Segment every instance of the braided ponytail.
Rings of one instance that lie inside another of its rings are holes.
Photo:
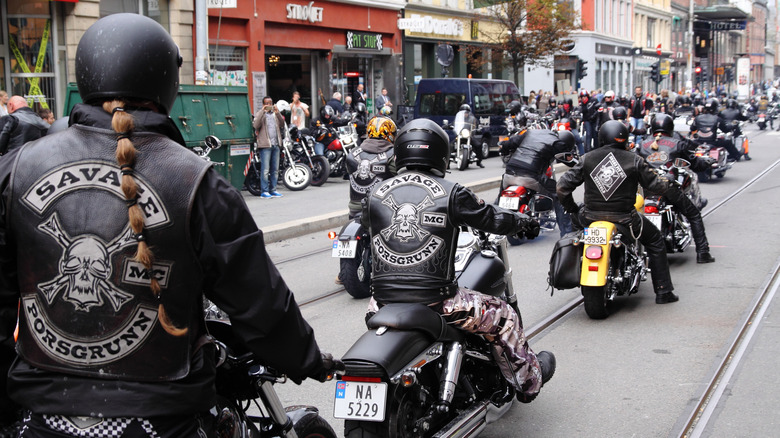
[[[133,117],[124,110],[125,102],[121,100],[103,102],[103,109],[107,112],[112,114],[112,128],[117,134],[117,141],[116,158],[121,170],[121,189],[124,193],[128,209],[129,224],[138,243],[134,259],[145,267],[149,274],[150,282],[150,287],[154,295],[159,299],[161,290],[158,280],[153,274],[153,266],[154,254],[146,241],[143,233],[144,221],[144,215],[141,207],[137,204],[138,196],[137,192],[138,186],[133,176],[133,172],[136,158],[136,150],[130,138],[134,125]],[[161,301],[158,307],[158,318],[164,330],[174,336],[183,336],[189,330],[175,327],[167,315]]]

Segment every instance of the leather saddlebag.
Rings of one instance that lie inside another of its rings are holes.
[[[556,289],[569,289],[579,287],[580,283],[583,244],[574,245],[578,233],[569,233],[556,242],[550,260],[550,269],[548,275],[548,281],[549,285]]]

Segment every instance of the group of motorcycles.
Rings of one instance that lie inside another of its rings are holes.
[[[340,116],[345,124],[339,127],[325,126],[302,130],[295,126],[288,127],[285,123],[284,132],[286,133],[281,146],[279,161],[279,176],[283,184],[288,190],[295,191],[303,190],[310,186],[322,186],[331,177],[342,177],[347,174],[346,161],[346,154],[356,147],[359,141],[355,123],[356,113],[346,112]],[[262,193],[261,182],[261,165],[259,149],[254,143],[245,171],[245,187],[252,194],[259,197]],[[316,155],[314,149],[315,142],[320,142],[326,146],[324,155]],[[289,110],[289,103],[280,100],[277,105],[280,111]]]

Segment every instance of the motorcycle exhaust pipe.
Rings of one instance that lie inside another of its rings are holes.
[[[502,417],[511,407],[514,403],[508,402],[498,407],[488,401],[484,401],[458,416],[433,436],[435,438],[459,438],[474,437],[481,433],[488,424],[492,423]]]

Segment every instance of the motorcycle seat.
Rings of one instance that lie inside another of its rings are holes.
[[[372,329],[377,329],[382,326],[400,330],[415,330],[422,331],[438,341],[459,341],[463,340],[463,334],[456,328],[447,324],[443,317],[438,313],[425,305],[417,303],[392,303],[384,306],[373,316],[367,322],[367,328]]]

